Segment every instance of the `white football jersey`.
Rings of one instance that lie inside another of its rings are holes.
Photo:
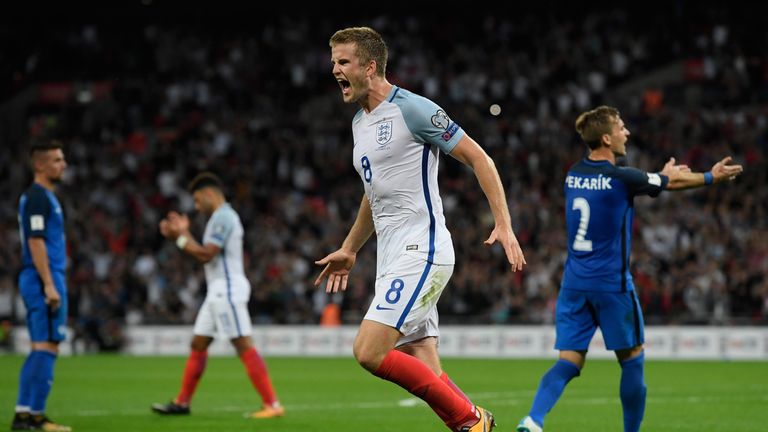
[[[250,284],[244,273],[243,260],[243,244],[244,230],[240,218],[228,203],[224,203],[212,215],[206,225],[202,244],[213,244],[221,248],[220,254],[204,265],[205,274],[207,283],[207,297],[213,299],[235,301],[248,301],[250,297]]]
[[[402,254],[410,254],[436,264],[454,264],[455,259],[451,236],[446,227],[438,185],[439,149],[449,154],[464,135],[464,131],[434,102],[394,85],[386,100],[369,113],[361,109],[354,118],[352,125],[354,144],[353,163],[362,180],[372,212],[377,238],[377,266],[381,268],[392,262]]]

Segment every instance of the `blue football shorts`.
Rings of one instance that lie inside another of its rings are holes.
[[[25,268],[19,275],[19,287],[27,312],[26,319],[31,342],[52,342],[57,343],[64,340],[67,320],[67,292],[64,272],[51,271],[52,278],[61,298],[61,304],[56,310],[52,309],[46,304],[42,281],[34,268]]]
[[[556,338],[555,349],[560,350],[587,351],[591,340],[597,328],[601,328],[606,348],[613,351],[627,349],[644,344],[644,324],[642,314],[638,300],[634,290],[621,292],[581,291],[561,289],[556,306]]]

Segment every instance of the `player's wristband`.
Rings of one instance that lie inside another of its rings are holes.
[[[710,185],[712,184],[714,180],[713,176],[711,172],[706,172],[702,175],[704,175],[704,184],[706,185]]]
[[[180,235],[176,240],[176,244],[179,249],[184,250],[185,247],[189,240],[189,238],[188,237],[184,235]]]

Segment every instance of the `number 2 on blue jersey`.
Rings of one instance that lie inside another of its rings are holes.
[[[590,215],[590,207],[588,201],[582,197],[578,197],[573,200],[572,210],[576,210],[579,211],[580,217],[579,224],[573,244],[573,250],[578,251],[587,252],[592,251],[592,241],[586,239],[587,230],[589,225]]]
[[[372,177],[372,171],[371,167],[370,162],[367,156],[363,156],[361,159],[361,166],[363,169],[364,178],[366,182],[371,183]]]

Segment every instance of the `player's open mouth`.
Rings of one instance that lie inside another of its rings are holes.
[[[347,93],[351,86],[350,82],[346,80],[338,79],[340,80],[337,80],[343,93]]]

